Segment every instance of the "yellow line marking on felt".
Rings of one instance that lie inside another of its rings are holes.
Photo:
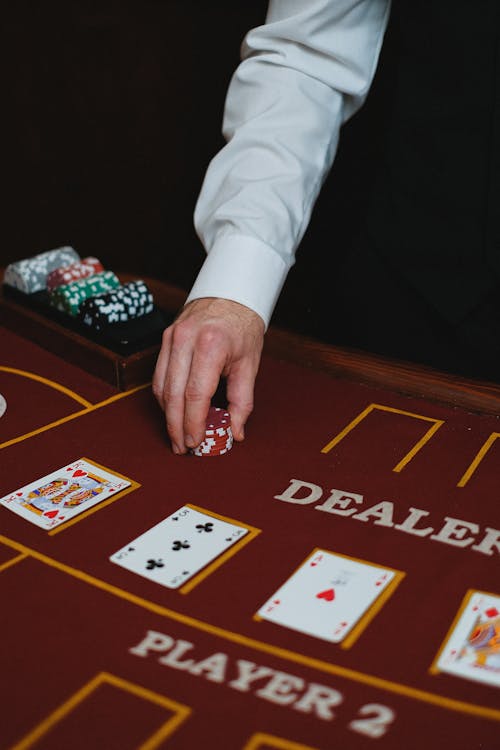
[[[434,423],[430,429],[424,435],[393,469],[394,472],[400,472],[414,457],[432,437],[439,428],[444,424],[444,420],[440,420],[426,416],[375,403],[372,403],[367,407],[356,417],[339,433],[328,443],[321,449],[321,453],[327,453],[334,447],[365,418],[374,410],[378,410],[410,417],[421,420]]]
[[[496,439],[500,437],[500,432],[492,432],[476,455],[468,468],[458,483],[456,487],[464,487],[468,482],[491,447]]]
[[[39,382],[52,388],[66,395],[75,400],[82,405],[86,407],[92,406],[90,402],[72,390],[62,385],[57,382],[31,372],[15,368],[0,365],[0,371],[18,375]]]
[[[10,750],[27,750],[84,701],[93,692],[103,684],[108,684],[174,713],[151,737],[141,744],[137,750],[153,750],[158,747],[161,742],[175,731],[181,723],[187,719],[191,712],[191,708],[141,686],[118,677],[110,673],[102,672],[93,678],[50,714],[22,739],[10,748]]]
[[[373,603],[351,631],[340,643],[340,647],[345,650],[351,648],[381,609],[392,595],[405,576],[404,572],[394,570],[395,576],[385,589]]]
[[[130,482],[130,486],[119,491],[109,497],[105,500],[93,506],[87,510],[49,531],[47,535],[53,536],[67,529],[82,520],[113,503],[133,491],[140,488],[141,484],[130,478],[93,460],[86,457],[81,458],[97,468],[115,475],[124,480]]]
[[[29,556],[26,554],[22,553],[6,561],[0,565],[0,573],[6,570],[12,566],[22,561]]]
[[[252,649],[332,675],[336,676],[409,698],[450,710],[478,716],[500,722],[500,709],[495,709],[454,699],[337,665],[282,648],[202,621],[159,605],[49,557],[16,541],[0,535],[0,542],[45,564],[103,591],[155,614],[244,647]]]
[[[223,521],[248,529],[248,533],[239,541],[234,544],[224,553],[207,566],[179,589],[180,593],[184,594],[188,593],[203,580],[210,575],[261,533],[261,529],[251,526],[240,521],[213,512],[192,504],[185,504],[190,508]]]
[[[276,748],[276,750],[318,750],[310,746],[266,733],[258,732],[251,736],[248,742],[244,746],[241,750],[260,750],[265,745],[269,747]]]
[[[124,392],[118,393],[102,401],[95,404],[91,404],[84,409],[73,413],[34,430],[0,444],[0,450],[54,428],[79,417],[83,416],[131,395],[146,388],[151,384],[146,383]]]

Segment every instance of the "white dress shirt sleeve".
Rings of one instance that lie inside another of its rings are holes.
[[[219,297],[230,299],[250,307],[260,315],[267,326],[299,243],[307,226],[314,203],[335,156],[341,124],[363,104],[373,78],[388,18],[390,0],[270,0],[265,24],[249,32],[242,45],[242,60],[231,81],[225,107],[223,131],[227,144],[212,161],[209,166],[195,211],[195,226],[208,254],[188,298]]]

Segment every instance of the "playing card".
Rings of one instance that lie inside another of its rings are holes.
[[[259,617],[312,636],[336,643],[341,642],[394,578],[395,571],[319,549],[313,552],[292,575],[258,611]]]
[[[75,461],[1,498],[0,503],[25,519],[44,529],[49,530],[65,522],[114,494],[131,485],[131,482],[82,458]]]
[[[446,640],[436,664],[438,671],[447,672],[454,675],[500,687],[500,596],[473,591],[468,594],[461,610]]]
[[[135,573],[169,588],[176,589],[249,532],[246,527],[225,521],[187,505],[185,505],[118,551],[110,557],[111,561]]]

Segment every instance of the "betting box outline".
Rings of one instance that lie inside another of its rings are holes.
[[[458,483],[456,487],[464,487],[468,482],[477,469],[479,465],[484,458],[487,452],[489,451],[496,439],[500,438],[500,432],[492,432],[479,450],[466,471]]]
[[[445,421],[435,418],[376,403],[371,403],[355,417],[321,449],[321,453],[328,453],[337,445],[372,412],[377,410],[409,417],[420,420],[434,423],[419,441],[405,455],[392,470],[397,473],[401,472],[423,447],[428,443]],[[455,487],[463,488],[469,482],[495,441],[500,437],[500,432],[492,432],[477,452]]]
[[[77,418],[85,415],[116,402],[150,386],[149,382],[135,387],[127,391],[122,391],[93,404],[77,394],[77,393],[56,382],[29,372],[30,371],[18,370],[0,365],[0,371],[11,372],[43,383],[54,389],[64,393],[78,402],[82,404],[88,404],[82,409],[71,413],[67,415],[28,432],[10,439],[0,444],[0,450],[35,436]]]
[[[340,442],[350,432],[373,411],[378,410],[410,417],[417,419],[434,423],[424,435],[392,470],[395,472],[400,472],[424,446],[433,436],[440,427],[444,424],[444,420],[439,419],[413,413],[393,407],[389,407],[378,403],[371,403],[361,412],[342,430],[321,449],[321,453],[327,453]]]
[[[10,567],[15,565],[21,562],[26,559],[30,558],[30,553],[20,553],[19,555],[15,555],[11,558],[4,562],[0,567],[0,573],[5,571]]]
[[[270,734],[262,732],[257,732],[252,735],[242,749],[243,750],[265,750],[265,746],[281,750],[318,750],[316,748]]]
[[[345,650],[351,648],[372,620],[392,595],[407,573],[393,568],[352,556],[321,548],[315,547],[291,573],[286,580],[290,580],[297,571],[318,553],[322,553],[326,552],[351,561],[367,565],[394,573],[394,578],[366,611],[348,634],[338,645]],[[257,622],[264,622],[266,619],[255,613],[253,619]]]
[[[73,390],[55,381],[26,370],[0,365],[0,371],[21,376],[39,382],[52,388],[62,393],[75,400],[85,407],[91,407],[92,403]]]
[[[95,691],[101,686],[106,684],[129,693],[137,697],[151,702],[173,713],[169,719],[137,748],[137,750],[154,750],[167,738],[188,718],[192,711],[190,707],[129,681],[107,672],[100,672],[60,705],[18,742],[11,746],[10,750],[27,750],[62,721],[66,716],[80,705]]]

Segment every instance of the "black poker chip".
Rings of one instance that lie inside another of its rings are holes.
[[[144,281],[136,280],[123,285],[111,291],[92,296],[81,304],[78,315],[79,319],[86,325],[96,330],[102,330],[118,323],[124,323],[147,315],[153,311],[154,307],[153,296]]]

